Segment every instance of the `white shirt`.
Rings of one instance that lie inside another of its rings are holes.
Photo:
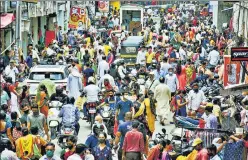
[[[219,52],[215,50],[213,50],[209,53],[208,58],[210,64],[215,66],[218,65],[218,62],[220,58]]]
[[[207,53],[206,49],[202,46],[201,48],[201,52],[200,56],[203,57],[204,57],[208,54]]]
[[[168,69],[172,67],[169,63],[162,62],[161,65],[161,71],[162,69],[165,73],[166,75],[168,73]]]
[[[143,51],[142,50],[138,51],[138,52],[136,60],[136,64],[140,64],[144,65],[145,64],[146,56],[145,58],[146,52],[147,51]]]
[[[151,80],[150,78],[146,81],[145,86],[145,87],[147,90],[151,90],[154,94],[155,90],[156,86],[157,86],[161,83],[159,81],[155,79],[153,80]]]
[[[197,42],[198,40],[201,45],[201,40],[202,38],[200,33],[197,33],[196,38]]]
[[[114,26],[118,26],[119,24],[119,20],[120,19],[116,18],[114,19],[113,20]]]
[[[172,74],[172,75],[167,74],[165,77],[165,84],[167,84],[167,85],[170,89],[171,92],[176,92],[177,88],[179,88],[179,84],[176,74]]]
[[[105,61],[107,60],[103,60],[99,62],[97,74],[98,74],[100,78],[104,76],[104,72],[105,70],[109,70],[109,64]]]
[[[19,160],[19,159],[16,154],[16,153],[13,152],[13,151],[6,149],[3,151],[2,151],[0,159],[3,160]]]
[[[74,153],[75,154],[73,154],[66,159],[68,160],[82,160],[82,159],[79,155]]]
[[[87,101],[88,102],[97,102],[98,100],[98,93],[100,92],[100,88],[97,86],[93,84],[91,84],[85,87],[83,92],[86,93]]]
[[[15,67],[14,66],[11,70],[10,65],[9,65],[7,66],[6,66],[5,70],[5,74],[7,77],[11,77],[12,78],[12,82],[15,83],[16,81],[16,74],[20,73],[19,72],[17,68]]]
[[[203,92],[204,91],[199,90],[196,94],[193,90],[191,90],[188,95],[189,105],[194,111],[198,110],[198,107],[199,109],[201,103],[206,101],[206,98]]]
[[[186,53],[181,47],[179,51],[179,55],[181,59],[181,60],[185,60],[186,54]]]
[[[209,160],[221,160],[219,156],[217,155],[214,156],[214,157]]]
[[[56,52],[50,48],[48,46],[47,51],[47,55],[50,56],[56,54]]]
[[[118,72],[122,80],[123,79],[125,78],[126,70],[123,66],[119,66],[118,68]]]
[[[102,77],[101,78],[98,82],[98,85],[99,87],[103,84],[104,80],[104,79],[108,79],[110,83],[111,86],[114,87],[116,86],[115,83],[114,79],[111,75],[107,74],[106,74]]]

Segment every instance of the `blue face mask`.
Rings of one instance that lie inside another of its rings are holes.
[[[170,76],[171,74],[172,76],[173,72],[168,72]]]
[[[50,158],[54,156],[54,151],[50,150],[49,150],[47,151],[46,152],[46,156]]]

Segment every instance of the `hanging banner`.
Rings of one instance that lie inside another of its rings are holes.
[[[232,87],[230,86],[235,85],[239,84],[240,80],[241,67],[240,62],[236,61],[231,61],[231,56],[229,55],[225,55],[224,58],[224,66],[223,81],[224,87],[227,88]]]
[[[77,29],[79,24],[85,24],[86,22],[86,12],[85,8],[76,7],[72,7],[70,11],[69,25],[67,26],[70,28]]]
[[[46,31],[45,36],[45,42],[46,48],[51,42],[52,44],[53,39],[54,41],[56,37],[55,36],[55,31]]]
[[[99,1],[98,4],[98,8],[99,12],[109,12],[109,1]]]

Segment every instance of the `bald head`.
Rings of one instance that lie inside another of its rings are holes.
[[[101,124],[103,122],[103,118],[99,115],[98,114],[95,118],[95,121],[97,121]]]
[[[132,120],[132,113],[131,112],[127,112],[126,114],[125,112],[125,121],[128,121]]]

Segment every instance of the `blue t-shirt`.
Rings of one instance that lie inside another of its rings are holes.
[[[122,147],[126,133],[132,129],[132,122],[130,121],[126,122],[125,122],[119,125],[118,132],[122,133],[121,134],[120,143],[120,148],[122,148]]]
[[[83,71],[83,72],[87,78],[88,78],[94,75],[94,70],[90,68],[88,68]]]
[[[170,58],[176,58],[176,54],[173,50],[170,55]]]
[[[124,100],[120,100],[117,104],[116,109],[119,109],[120,110],[118,116],[118,120],[123,120],[124,122],[125,113],[129,112],[131,111],[131,107],[133,107],[133,103],[129,100],[123,101]]]

